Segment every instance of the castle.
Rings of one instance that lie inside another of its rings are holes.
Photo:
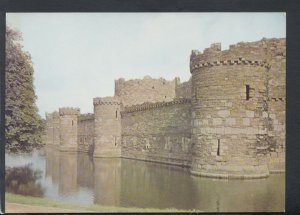
[[[147,76],[142,79],[137,79],[125,81],[124,79],[115,80],[115,92],[113,97],[98,97],[93,99],[94,114],[80,114],[79,108],[62,108],[52,113],[46,113],[47,131],[47,145],[63,151],[74,151],[87,152],[96,157],[118,157],[165,163],[175,165],[190,167],[190,172],[195,175],[219,178],[261,178],[268,177],[270,173],[285,172],[285,114],[286,42],[285,38],[275,39],[263,39],[256,42],[241,42],[231,46],[228,50],[221,50],[221,43],[213,44],[202,52],[193,49],[190,58],[190,67],[191,77],[189,81],[181,83],[179,78],[169,81],[162,78],[158,79],[153,79]]]

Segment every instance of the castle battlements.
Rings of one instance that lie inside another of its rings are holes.
[[[47,120],[47,117],[49,119],[58,118],[59,116],[59,112],[57,111],[53,111],[55,112],[47,113],[45,115]]]
[[[97,97],[93,99],[93,102],[94,106],[101,105],[121,105],[121,102],[119,98],[114,96],[115,97],[111,97],[112,96],[108,97]]]
[[[286,46],[284,37],[279,39],[263,39],[259,41],[255,42],[241,42],[234,45],[230,45],[228,50],[221,50],[221,43],[216,43],[212,44],[210,48],[205,49],[203,53],[197,50],[193,50],[190,57],[191,61],[191,65],[194,65],[196,62],[201,64],[203,63],[210,62],[227,61],[229,60],[234,61],[240,59],[245,59],[251,61],[262,61],[262,62],[267,60],[271,57],[277,56],[281,56],[285,57]]]
[[[242,42],[232,45],[226,50],[222,50],[221,43],[214,43],[203,51],[193,50],[190,56],[190,70],[191,76],[188,81],[181,83],[177,76],[172,81],[161,78],[156,79],[149,76],[139,79],[126,80],[122,78],[115,80],[115,96],[93,98],[94,112],[89,114],[80,114],[79,108],[60,108],[58,112],[46,113],[47,131],[47,145],[56,146],[63,151],[76,151],[89,152],[95,157],[119,157],[164,163],[189,167],[191,174],[208,177],[223,178],[266,178],[272,173],[285,171],[285,115],[286,93],[286,42],[284,38],[264,39],[254,42]]]
[[[92,113],[88,113],[86,114],[80,114],[78,117],[78,119],[79,121],[92,120],[94,119],[94,114]]]
[[[197,61],[192,62],[190,69],[190,70],[192,74],[194,70],[200,68],[216,66],[220,66],[235,65],[248,65],[259,66],[267,68],[269,68],[269,64],[264,61],[248,60],[245,59],[240,57],[239,59],[233,60],[223,60],[219,61],[207,62],[197,63]]]
[[[60,116],[67,115],[78,115],[80,114],[80,110],[79,108],[65,107],[61,107],[63,108],[59,108],[59,114]]]
[[[191,103],[191,99],[185,98],[177,98],[179,99],[175,99],[169,102],[165,102],[149,103],[145,103],[138,105],[134,105],[129,107],[125,107],[125,110],[120,113],[130,113],[134,112],[141,111],[158,108],[174,105],[178,104]]]

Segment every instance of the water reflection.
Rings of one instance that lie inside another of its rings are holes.
[[[120,206],[121,186],[121,159],[105,158],[101,159],[97,158],[94,161],[94,177],[95,181],[94,188],[94,203],[97,204],[113,206]]]
[[[202,200],[198,202],[198,207],[202,208],[205,211],[254,211],[258,212],[263,211],[283,211],[285,198],[284,189],[284,175],[273,175],[267,179],[253,180],[247,180],[243,181],[237,180],[213,180],[206,178],[201,178],[201,182],[199,184],[199,179],[193,176],[193,186],[195,189],[195,199]]]
[[[47,147],[46,152],[46,164],[45,173],[46,177],[50,177],[53,183],[58,184],[58,191],[60,195],[67,196],[75,192],[77,192],[79,187],[86,187],[92,189],[94,188],[94,176],[93,178],[94,167],[93,163],[90,157],[85,154],[81,153],[71,152],[61,152]]]
[[[179,167],[175,167],[162,164],[143,162],[124,159],[122,162],[122,190],[121,194],[122,202],[122,206],[130,205],[136,207],[140,207],[144,208],[148,207],[157,208],[171,208],[192,209],[197,208],[197,199],[194,198],[196,192],[192,184],[192,179],[187,171]]]
[[[232,211],[284,211],[284,184],[285,178],[284,174],[272,175],[268,179],[254,180],[220,180],[198,177],[190,175],[187,169],[161,164],[124,159],[102,158],[94,158],[82,153],[76,153],[60,152],[53,149],[47,149],[45,157],[39,157],[40,160],[46,160],[45,167],[40,170],[44,172],[45,177],[41,184],[46,188],[45,196],[69,202],[78,202],[84,204],[97,204],[115,206],[149,208],[163,208],[194,209],[202,211],[213,212],[221,211],[225,212]]]
[[[42,171],[38,170],[32,170],[30,164],[27,164],[27,165],[19,167],[6,167],[5,174],[5,188],[7,192],[16,193],[14,194],[28,195],[42,197],[44,194],[44,190],[42,186],[38,181],[41,177]]]

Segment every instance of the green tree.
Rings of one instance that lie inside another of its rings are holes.
[[[6,83],[5,119],[6,150],[9,152],[28,152],[37,147],[41,146],[42,142],[43,123],[41,118],[38,114],[38,110],[35,102],[37,98],[35,94],[33,82],[34,81],[33,76],[34,71],[33,68],[30,54],[22,50],[22,46],[20,42],[22,38],[20,33],[11,29],[12,28],[6,27],[6,59],[5,64],[6,80],[5,85]]]

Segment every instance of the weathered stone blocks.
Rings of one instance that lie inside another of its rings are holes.
[[[121,102],[119,97],[105,97],[101,98],[93,98],[95,122],[94,127],[94,150],[93,157],[121,157],[121,114],[120,114],[122,106]]]
[[[195,111],[195,118],[202,120],[207,119],[209,114],[212,118],[212,124],[208,126],[202,125],[200,129],[195,128],[193,135],[200,135],[205,136],[209,134],[213,136],[213,141],[209,144],[202,144],[208,139],[198,139],[194,144],[203,152],[198,154],[199,159],[193,157],[191,171],[194,174],[209,176],[226,177],[258,177],[267,176],[269,173],[266,162],[260,161],[258,167],[254,169],[252,164],[254,159],[258,156],[260,152],[255,150],[250,149],[250,146],[257,143],[257,139],[254,135],[266,130],[257,128],[265,125],[262,120],[256,121],[255,126],[251,126],[251,121],[256,118],[255,113],[262,115],[264,108],[256,109],[259,107],[263,107],[266,102],[267,90],[265,83],[267,79],[266,72],[266,68],[260,68],[260,64],[255,64],[249,67],[241,63],[235,63],[235,61],[230,61],[228,65],[222,64],[218,66],[204,67],[192,70],[193,96],[194,109],[199,109],[199,111]],[[231,102],[231,106],[230,110],[223,110],[225,102]],[[246,90],[247,86],[251,86],[252,93],[252,97],[248,96]],[[238,154],[241,159],[238,163],[233,158],[232,154]],[[197,162],[199,160],[206,160],[206,165],[199,166]],[[228,85],[226,78],[234,80]],[[214,80],[214,84],[210,86],[210,80]],[[199,112],[205,113],[199,116]],[[253,102],[253,106],[248,104]],[[225,123],[222,122],[224,117]],[[252,159],[247,156],[251,155]],[[235,135],[233,139],[232,135]]]
[[[80,113],[80,109],[78,108],[71,108],[65,107],[67,108],[59,108],[60,129],[60,141],[59,150],[62,151],[78,151],[77,132],[77,126],[78,122],[77,118]]]
[[[173,102],[165,103],[152,103],[147,106],[143,105],[139,105],[144,108],[135,107],[131,108],[126,108],[122,113],[122,157],[159,162],[183,166],[190,166],[191,160],[191,101],[186,99],[178,99]],[[155,109],[154,106],[158,106]]]

